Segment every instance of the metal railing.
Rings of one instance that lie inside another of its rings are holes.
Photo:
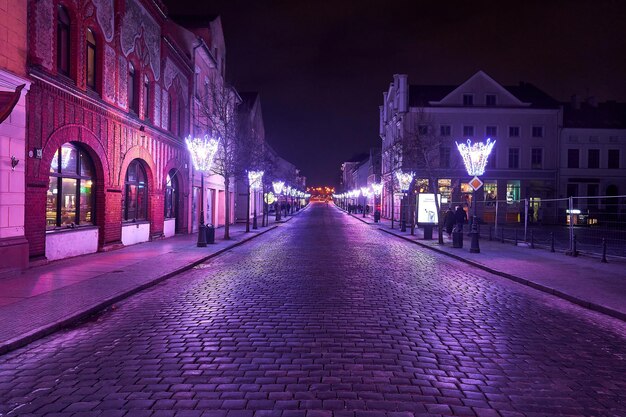
[[[527,199],[514,201],[496,200],[479,201],[475,203],[481,238],[517,244],[523,243],[533,248],[544,248],[555,251],[561,251],[574,256],[580,253],[594,254],[602,257],[613,256],[626,258],[626,196],[573,197],[557,199]],[[450,205],[454,207],[460,205],[466,209],[471,223],[473,208],[466,202],[451,202],[442,206],[442,212]]]

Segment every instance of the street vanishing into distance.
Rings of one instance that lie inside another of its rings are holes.
[[[555,297],[501,278],[377,230],[347,215],[330,204],[313,203],[294,220],[239,247],[123,301],[89,321],[57,333],[0,357],[0,416],[355,416],[498,416],[504,417],[573,416],[626,416],[626,324]]]

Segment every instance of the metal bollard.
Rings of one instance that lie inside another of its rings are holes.
[[[501,228],[501,243],[504,243],[504,228]]]
[[[575,234],[573,237],[572,257],[576,257],[578,256],[577,245],[577,238]]]
[[[555,245],[554,232],[552,232],[550,233],[551,237],[551,247],[550,252],[554,253],[555,251]]]
[[[606,239],[604,238],[603,237],[602,242],[603,250],[601,262],[603,263],[607,263],[606,253],[607,249]]]
[[[534,243],[534,234],[532,228],[530,231],[530,240],[531,240],[530,244],[530,248],[533,249],[535,248]]]
[[[518,231],[516,227],[515,231],[515,235],[514,244],[516,247],[518,244]]]

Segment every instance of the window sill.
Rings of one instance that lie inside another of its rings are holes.
[[[125,220],[123,221],[122,222],[122,227],[127,226],[137,225],[146,224],[150,224],[150,221],[148,220]]]
[[[50,234],[69,233],[89,230],[96,229],[98,229],[98,226],[94,225],[84,225],[82,226],[70,227],[66,227],[51,229],[46,230],[46,234]]]

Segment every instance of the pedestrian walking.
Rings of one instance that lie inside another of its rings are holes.
[[[456,221],[455,220],[455,214],[452,208],[452,206],[449,206],[444,216],[444,226],[449,238],[450,238]]]

